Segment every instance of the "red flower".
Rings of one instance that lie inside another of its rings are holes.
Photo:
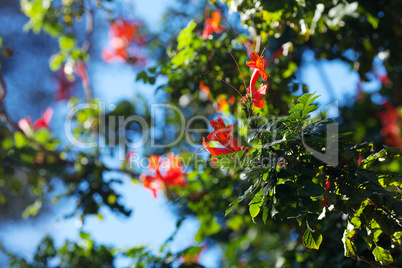
[[[153,171],[157,171],[158,172],[160,165],[160,157],[162,156],[158,155],[153,155],[148,158],[149,165],[149,169]]]
[[[169,153],[167,156],[167,164],[168,166],[165,171],[161,178],[164,184],[168,189],[172,186],[183,186],[187,184],[185,180],[186,175],[182,173],[182,164],[179,158],[174,155],[173,153]]]
[[[206,93],[206,95],[208,99],[208,100],[212,101],[211,100],[210,88],[209,87],[204,85],[204,81],[202,81],[204,80],[200,81],[199,86],[200,90],[201,90]]]
[[[328,179],[325,184],[325,191],[327,192],[330,186],[330,182]]]
[[[211,155],[211,157],[217,156],[220,155],[230,154],[234,152],[236,152],[225,148],[214,147],[210,147],[209,142],[206,142],[204,136],[203,138],[203,145],[208,151]],[[215,164],[216,160],[216,158],[213,158],[212,161],[213,164]]]
[[[152,191],[155,198],[157,197],[157,191],[161,189],[161,184],[159,180],[156,179],[158,178],[149,175],[145,175],[141,174],[140,176],[140,180],[142,181],[144,187],[149,189]]]
[[[362,161],[364,158],[361,154],[358,159],[358,165],[360,166]]]
[[[149,170],[153,172],[153,175],[141,175],[140,178],[144,185],[144,187],[151,189],[156,197],[156,191],[162,188],[162,186],[166,187],[167,189],[173,186],[184,186],[187,184],[186,180],[186,175],[182,171],[183,166],[179,158],[174,155],[173,153],[169,153],[165,159],[162,159],[160,155],[155,155],[148,158],[149,166]]]
[[[220,117],[219,116],[217,121],[210,121],[211,126],[213,127],[214,131],[207,136],[208,140],[211,141],[217,141],[222,145],[228,149],[232,151],[239,151],[240,149],[239,145],[237,140],[232,137],[233,128],[234,126],[232,125],[226,126],[222,118]]]
[[[106,62],[111,62],[115,60],[116,59],[121,59],[125,61],[128,60],[129,56],[127,51],[126,48],[123,48],[119,49],[104,50],[100,53],[102,53],[102,59]]]
[[[327,198],[323,198],[322,202],[321,202],[323,207],[328,207],[328,202]]]
[[[137,34],[138,30],[141,26],[142,25],[138,22],[130,22],[126,20],[120,19],[113,23],[112,23],[110,27],[111,43],[112,46],[117,49],[126,47],[133,41]]]
[[[393,106],[391,102],[388,101],[383,104],[385,111],[379,112],[377,115],[380,120],[382,125],[381,134],[384,138],[385,143],[391,146],[402,148],[402,137],[401,132],[402,124],[402,120],[399,116],[397,109]]]
[[[77,75],[80,79],[84,88],[88,88],[89,86],[89,77],[86,69],[86,65],[82,62],[77,62],[75,66],[75,71]]]
[[[37,130],[41,128],[45,128],[50,129],[50,123],[53,113],[53,109],[49,107],[50,108],[47,108],[42,116],[33,123],[33,126],[34,130]]]
[[[205,138],[203,138],[203,144],[204,148],[208,150],[212,157],[220,155],[230,154],[236,152],[240,151],[245,149],[244,146],[240,147],[238,142],[232,135],[233,129],[233,125],[226,126],[222,118],[219,116],[217,121],[210,121],[211,126],[214,128],[214,131],[207,136],[209,141],[216,141],[226,148],[215,147],[211,147],[208,142],[205,141]],[[215,164],[216,160],[217,159],[213,158],[211,163]]]
[[[74,83],[70,82],[66,77],[64,73],[64,71],[61,71],[58,76],[57,79],[57,88],[55,94],[55,102],[67,100],[71,97],[71,92],[74,85]]]
[[[145,36],[138,33],[138,32],[141,27],[141,23],[136,21],[132,22],[125,20],[120,19],[110,25],[109,36],[110,34],[110,43],[111,49],[107,49],[102,51],[102,56],[103,60],[107,62],[111,62],[116,59],[120,59],[126,61],[130,59],[135,63],[137,62],[142,63],[144,59],[138,56],[132,55],[129,50],[130,49],[130,45],[134,44],[138,46],[144,46],[147,42]]]
[[[269,75],[265,72],[265,66],[264,59],[256,54],[257,53],[252,52],[250,55],[250,57],[251,61],[247,61],[246,64],[248,66],[252,68],[254,68],[258,70],[263,80],[266,81]]]
[[[261,84],[258,88],[259,89],[255,89],[255,84],[257,80],[260,75],[260,73],[256,68],[252,76],[251,80],[250,85],[247,89],[247,94],[252,98],[254,106],[259,108],[263,108],[265,106],[265,102],[263,99],[267,92],[268,87],[265,85]],[[247,96],[244,96],[241,100],[243,103],[247,101]]]
[[[207,39],[209,35],[210,35],[215,32],[215,33],[220,34],[222,30],[226,30],[226,27],[220,25],[221,15],[219,11],[216,11],[212,12],[212,17],[205,20],[203,35],[203,39]]]

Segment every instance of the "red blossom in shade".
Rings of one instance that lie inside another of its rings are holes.
[[[87,72],[86,65],[82,62],[77,62],[75,66],[75,72],[80,79],[84,88],[88,88],[89,86],[89,77]]]
[[[69,100],[71,96],[73,85],[74,87],[74,83],[73,83],[67,79],[63,71],[58,75],[57,80],[57,88],[55,94],[55,100],[56,102],[60,101]]]
[[[360,167],[362,160],[364,160],[364,158],[361,154],[358,159],[358,164]]]
[[[255,69],[252,76],[250,83],[250,85],[247,89],[247,94],[252,98],[254,107],[262,108],[265,106],[265,102],[263,99],[267,92],[269,86],[261,84],[258,88],[259,89],[255,89],[255,84],[257,80],[260,75],[260,72],[256,69]],[[245,96],[240,100],[244,103],[247,102],[247,96]]]
[[[34,130],[37,130],[41,128],[45,128],[50,129],[50,123],[53,113],[53,109],[49,107],[50,108],[47,108],[42,116],[33,123],[33,126]]]
[[[210,88],[209,87],[204,85],[204,81],[202,81],[204,80],[200,81],[199,85],[199,89],[203,91],[203,93],[204,91],[206,95],[208,99],[208,100],[212,101],[211,100]]]
[[[379,74],[378,73],[377,78],[381,83],[384,87],[389,88],[392,86],[392,82],[391,81],[387,74]]]
[[[402,125],[402,119],[399,115],[397,109],[393,106],[391,102],[388,101],[383,104],[384,111],[378,113],[377,115],[380,120],[382,125],[381,134],[384,138],[384,142],[391,146],[396,147],[402,148],[402,135],[401,131]]]
[[[328,202],[327,198],[323,198],[322,202],[321,202],[323,207],[328,207]]]
[[[212,14],[211,18],[206,19],[205,21],[203,33],[203,39],[207,39],[209,35],[213,34],[214,32],[218,34],[222,33],[220,32],[226,30],[226,27],[220,25],[221,15],[219,11],[213,11]]]
[[[330,182],[328,179],[325,184],[325,191],[327,192],[330,187]]]
[[[263,80],[266,81],[269,75],[265,72],[265,63],[263,58],[259,56],[255,53],[253,51],[250,55],[250,57],[251,61],[247,61],[246,64],[248,66],[252,68],[254,68],[258,70]]]

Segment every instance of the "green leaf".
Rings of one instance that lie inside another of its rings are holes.
[[[255,218],[260,212],[261,208],[262,194],[262,190],[260,190],[260,192],[255,196],[254,197],[251,202],[249,207],[249,211],[252,218]]]
[[[292,113],[298,111],[303,111],[304,107],[305,106],[301,103],[299,103],[295,105],[289,112],[290,113]]]
[[[318,250],[322,241],[322,235],[317,231],[312,230],[307,224],[307,229],[303,236],[303,243],[305,247]]]
[[[354,257],[356,254],[356,247],[352,240],[351,239],[356,232],[354,231],[350,232],[349,230],[345,229],[342,240],[344,247],[344,255],[347,257]]]
[[[319,95],[317,96],[315,96],[311,98],[306,102],[306,106],[310,106],[311,103],[319,97],[321,96]],[[314,91],[313,96],[315,93]]]
[[[300,117],[300,113],[299,112],[295,112],[291,114],[286,118],[289,120],[299,119]]]
[[[264,207],[263,210],[263,221],[265,225],[268,217],[269,211],[269,209],[267,207]]]
[[[73,37],[67,36],[60,36],[58,42],[59,40],[59,46],[61,50],[67,50],[72,49],[75,45],[75,39]]]
[[[315,93],[311,93],[309,94],[305,94],[298,98],[297,100],[298,102],[303,104],[306,105],[308,101],[314,94]]]
[[[376,246],[374,250],[373,249],[373,254],[375,258],[375,260],[379,262],[383,265],[387,265],[392,263],[393,261],[392,254],[391,256],[390,251],[379,246]]]
[[[15,142],[15,146],[18,148],[21,148],[25,146],[26,144],[27,146],[27,141],[24,135],[18,132],[17,131],[14,135]]]
[[[318,109],[319,108],[315,105],[309,105],[311,106],[307,106],[304,110],[302,114],[302,118],[303,117],[308,114]]]
[[[51,57],[49,60],[49,66],[51,70],[55,72],[55,71],[59,70],[63,63],[63,56],[60,54],[56,54],[52,56]]]
[[[325,189],[321,186],[311,182],[306,182],[302,184],[304,188],[298,189],[297,193],[299,196],[310,197],[316,197],[324,194],[325,193]]]

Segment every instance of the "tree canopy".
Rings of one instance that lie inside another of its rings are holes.
[[[84,226],[88,215],[101,217],[105,208],[120,216],[130,217],[132,212],[115,186],[139,184],[155,196],[164,195],[178,218],[177,229],[157,252],[146,245],[134,245],[130,248],[114,247],[97,242],[85,231],[80,232],[80,241],[67,241],[59,248],[51,236],[44,237],[32,259],[27,259],[0,242],[0,248],[11,267],[114,267],[118,259],[128,259],[132,267],[202,267],[202,253],[212,246],[220,248],[222,253],[218,267],[348,267],[401,267],[402,207],[401,193],[402,175],[401,150],[402,146],[401,43],[402,4],[395,0],[321,1],[175,0],[177,5],[167,10],[159,29],[150,28],[132,9],[132,3],[112,0],[85,1],[81,0],[20,0],[19,3],[0,2],[0,11],[16,15],[6,19],[11,25],[24,15],[23,34],[17,30],[0,31],[0,210],[4,218],[24,219],[36,216],[63,199],[77,199],[75,209],[67,217],[80,217]],[[151,89],[151,99],[145,93],[110,105],[97,89],[99,75],[95,66],[100,62],[130,68],[136,74],[132,79]],[[338,74],[325,72],[322,62],[341,62],[358,78],[346,100],[337,100],[332,78],[341,79]],[[173,251],[170,246],[183,222],[192,216],[201,223],[192,245],[181,251]],[[314,66],[324,87],[322,97],[308,88],[317,81],[303,81],[301,73],[308,65]],[[23,103],[24,94],[40,111],[28,111],[29,116],[19,118],[14,115]],[[100,26],[108,24],[107,42],[102,42]],[[61,193],[53,194],[55,180],[63,183]],[[331,100],[328,106],[319,101],[323,96]],[[49,85],[47,77],[53,77],[56,85]],[[42,90],[47,87],[52,91],[51,97]],[[62,118],[55,129],[55,117]],[[58,115],[58,106],[67,111]]]

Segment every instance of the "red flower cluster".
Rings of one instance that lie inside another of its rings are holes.
[[[383,104],[385,111],[379,112],[378,117],[380,120],[382,125],[381,134],[384,138],[385,143],[391,146],[396,147],[402,148],[402,135],[401,131],[402,127],[402,119],[399,115],[397,109],[393,106],[391,102],[388,101]]]
[[[265,104],[265,102],[263,99],[267,92],[269,86],[261,84],[256,90],[255,85],[260,75],[265,82],[269,75],[265,71],[265,66],[264,59],[253,52],[250,55],[251,61],[249,61],[245,64],[250,67],[255,68],[251,78],[250,85],[247,89],[247,95],[251,97],[253,102],[254,107],[263,108]],[[248,101],[247,96],[246,96],[241,99],[243,103]]]
[[[142,47],[147,43],[144,35],[138,33],[141,28],[141,23],[137,21],[131,22],[126,20],[120,19],[110,25],[109,33],[110,35],[110,43],[111,49],[103,50],[102,53],[102,58],[107,62],[111,62],[117,59],[127,61],[129,60],[134,63],[138,61],[139,62],[144,62],[145,59],[138,55],[136,55],[131,51],[131,46],[134,45]]]
[[[45,111],[43,115],[39,118],[32,124],[32,121],[29,115],[25,118],[19,120],[18,124],[19,128],[27,134],[40,129],[45,128],[50,129],[50,123],[53,113],[53,109],[49,107]]]
[[[167,158],[162,159],[160,155],[151,156],[148,160],[149,164],[149,170],[154,174],[150,175],[141,174],[140,179],[143,183],[144,187],[150,189],[153,193],[156,198],[157,196],[157,191],[163,188],[162,186],[169,188],[173,186],[179,186],[183,187],[187,184],[186,179],[185,181],[186,176],[182,171],[183,166],[179,158],[172,153],[168,153]]]
[[[209,141],[216,141],[220,143],[225,148],[219,147],[211,147],[208,142],[205,141],[205,138],[203,138],[203,146],[208,150],[212,157],[220,155],[230,154],[236,152],[246,149],[244,146],[240,147],[238,142],[232,135],[233,129],[233,125],[226,126],[222,118],[219,116],[217,121],[210,121],[211,126],[213,127],[214,131],[207,136]],[[215,164],[216,158],[212,159],[212,163]]]
[[[203,39],[207,39],[209,35],[213,34],[214,32],[218,34],[222,33],[220,32],[226,30],[226,27],[220,25],[221,15],[219,11],[213,11],[212,13],[212,17],[205,20],[203,34]]]

